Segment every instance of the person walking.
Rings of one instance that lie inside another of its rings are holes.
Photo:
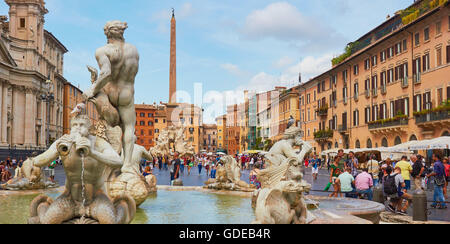
[[[201,173],[203,165],[203,159],[204,158],[200,157],[198,159],[198,170],[200,176],[201,174]]]
[[[342,159],[338,156],[335,159],[335,160],[331,166],[331,172],[329,181],[332,185],[334,190],[333,193],[330,194],[329,197],[338,197],[338,195],[339,193],[342,198],[342,193],[339,191],[341,190],[339,182],[337,180],[342,171],[340,170],[338,162]]]
[[[410,174],[411,174],[413,170],[410,163],[409,164],[407,156],[402,156],[401,161],[398,162],[395,166],[395,168],[399,167],[401,170],[402,176],[405,184],[405,188],[407,191],[411,189],[411,181]]]
[[[310,162],[312,169],[312,175],[314,180],[317,180],[318,174],[319,173],[320,161],[317,157],[317,155],[314,155]]]
[[[421,189],[423,190],[422,186],[423,176],[422,178],[425,168],[421,160],[418,160],[418,158],[416,155],[412,155],[414,156],[411,156],[411,162],[413,163],[411,177],[413,178],[416,191],[417,189]]]
[[[448,157],[444,157],[443,159],[443,163],[445,171],[445,179],[446,177],[445,185],[443,189],[444,198],[447,199],[447,191],[448,183],[450,179],[450,165],[448,161]]]
[[[358,174],[358,167],[359,163],[357,157],[356,159],[355,155],[353,151],[350,151],[349,154],[348,167],[350,167],[352,171],[351,173],[353,177],[356,177]]]
[[[375,161],[376,156],[373,153],[371,156],[370,154],[370,159],[367,163],[368,172],[372,177],[374,186],[377,186],[379,181],[380,167],[379,163],[376,159]]]
[[[434,162],[433,169],[433,173],[427,175],[428,179],[429,178],[434,175],[434,201],[432,205],[430,206],[433,208],[446,209],[447,207],[444,197],[443,192],[443,188],[445,185],[445,170],[444,166],[441,161],[442,157],[441,155],[435,153],[434,155],[433,153],[432,159]]]

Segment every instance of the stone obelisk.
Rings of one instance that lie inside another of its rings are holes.
[[[169,88],[169,101],[167,105],[166,103],[167,121],[169,126],[173,125],[178,123],[178,119],[177,112],[176,108],[178,107],[177,103],[176,94],[177,89],[176,84],[177,84],[176,71],[176,21],[174,11],[172,8],[171,28],[170,47],[170,53]]]
[[[172,10],[171,29],[170,51],[170,74],[169,81],[170,79],[169,98],[169,104],[175,104],[176,102],[177,79],[176,76],[176,21],[175,17],[174,10]]]

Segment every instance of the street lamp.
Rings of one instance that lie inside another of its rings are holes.
[[[46,117],[48,118],[45,118],[47,130],[46,135],[46,143],[47,149],[50,145],[49,146],[50,136],[50,131],[49,133],[50,127],[50,103],[54,101],[55,100],[54,95],[51,91],[53,90],[53,85],[51,80],[47,80],[45,85],[47,90],[47,92],[40,95],[41,100],[45,102],[46,102]]]

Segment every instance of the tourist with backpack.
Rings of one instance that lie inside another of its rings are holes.
[[[445,185],[446,180],[445,177],[445,168],[441,161],[442,157],[440,154],[434,153],[436,154],[433,154],[432,158],[434,162],[433,169],[434,169],[433,173],[427,175],[428,179],[429,178],[434,175],[434,201],[432,205],[430,206],[433,208],[446,209],[447,207],[443,193],[443,188]]]
[[[392,173],[392,167],[387,166],[386,171],[387,175],[385,177],[383,181],[383,190],[386,196],[391,199],[391,202],[387,205],[387,209],[392,212],[403,215],[407,215],[407,211],[409,204],[409,200],[411,200],[412,196],[406,192],[405,186],[406,188],[405,182],[402,176],[401,171],[402,171],[400,167],[396,167]],[[407,200],[403,207],[403,202],[403,198]]]

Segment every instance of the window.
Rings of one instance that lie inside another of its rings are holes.
[[[148,126],[153,126],[153,122],[152,121],[148,121]]]
[[[381,52],[380,53],[380,62],[384,62],[386,59],[386,50],[385,50]]]
[[[144,135],[144,130],[141,130],[141,135],[144,136],[145,134]]]
[[[422,57],[423,63],[422,62],[423,66],[423,72],[425,72],[429,70],[430,69],[429,54],[429,53],[427,54]]]
[[[26,25],[25,18],[20,18],[20,28],[25,28]]]
[[[145,113],[140,113],[140,117],[145,117]]]
[[[403,44],[402,45],[403,51],[406,51],[407,49],[407,40],[405,40],[407,39],[403,40]]]
[[[354,86],[354,91],[355,97],[358,97],[359,95],[359,87],[358,83],[355,83]]]
[[[414,112],[418,112],[422,111],[422,97],[419,93],[419,95],[414,96],[413,106],[413,110]]]
[[[389,47],[391,48],[388,48],[387,57],[390,58],[393,56],[393,47]]]
[[[348,82],[347,81],[348,75],[347,70],[344,70],[342,73],[344,83]]]
[[[446,62],[449,63],[450,63],[450,46],[449,44],[446,48]]]
[[[415,40],[415,46],[418,46],[420,43],[420,33],[416,33],[414,38]]]
[[[441,88],[440,87],[437,91],[437,105],[439,105],[443,103],[443,89]]]
[[[401,42],[400,42],[396,44],[395,47],[395,54],[398,55],[401,51]]]
[[[421,73],[421,60],[422,59],[418,58],[414,60],[413,61],[413,75],[418,74],[416,73]]]
[[[438,35],[442,33],[441,26],[441,21],[440,21],[436,23],[436,35]]]
[[[383,71],[380,75],[381,82],[381,86],[386,86],[387,79],[385,78],[387,78],[386,73],[386,71]]]
[[[354,75],[358,75],[359,73],[359,65],[354,65],[353,70],[354,72],[353,73]]]
[[[148,117],[151,118],[153,117],[153,113],[148,113]]]
[[[367,79],[365,82],[365,91],[370,91],[370,79]]]
[[[370,122],[370,111],[371,111],[370,107],[367,107],[365,110],[365,122],[366,124]]]
[[[378,82],[377,75],[373,76],[372,77],[372,88],[374,92],[376,92],[378,88]]]
[[[359,126],[359,110],[355,110],[353,113],[353,126]]]
[[[428,27],[424,29],[424,41],[428,41],[429,39],[429,27]]]
[[[155,123],[158,123],[158,119],[155,119]]]
[[[343,95],[344,103],[347,103],[348,96],[347,91],[347,87],[344,87],[343,90]]]
[[[442,65],[442,47],[441,49],[440,47],[436,49],[436,60],[437,58],[436,62],[438,67]]]
[[[372,57],[372,66],[376,66],[377,64],[377,55],[376,55]]]
[[[387,79],[388,83],[390,83],[394,81],[393,79],[394,77],[394,73],[393,69],[389,69],[387,73]]]
[[[145,121],[140,121],[140,125],[143,126],[145,126]]]
[[[365,70],[369,70],[370,68],[370,59],[366,59],[365,62]]]

